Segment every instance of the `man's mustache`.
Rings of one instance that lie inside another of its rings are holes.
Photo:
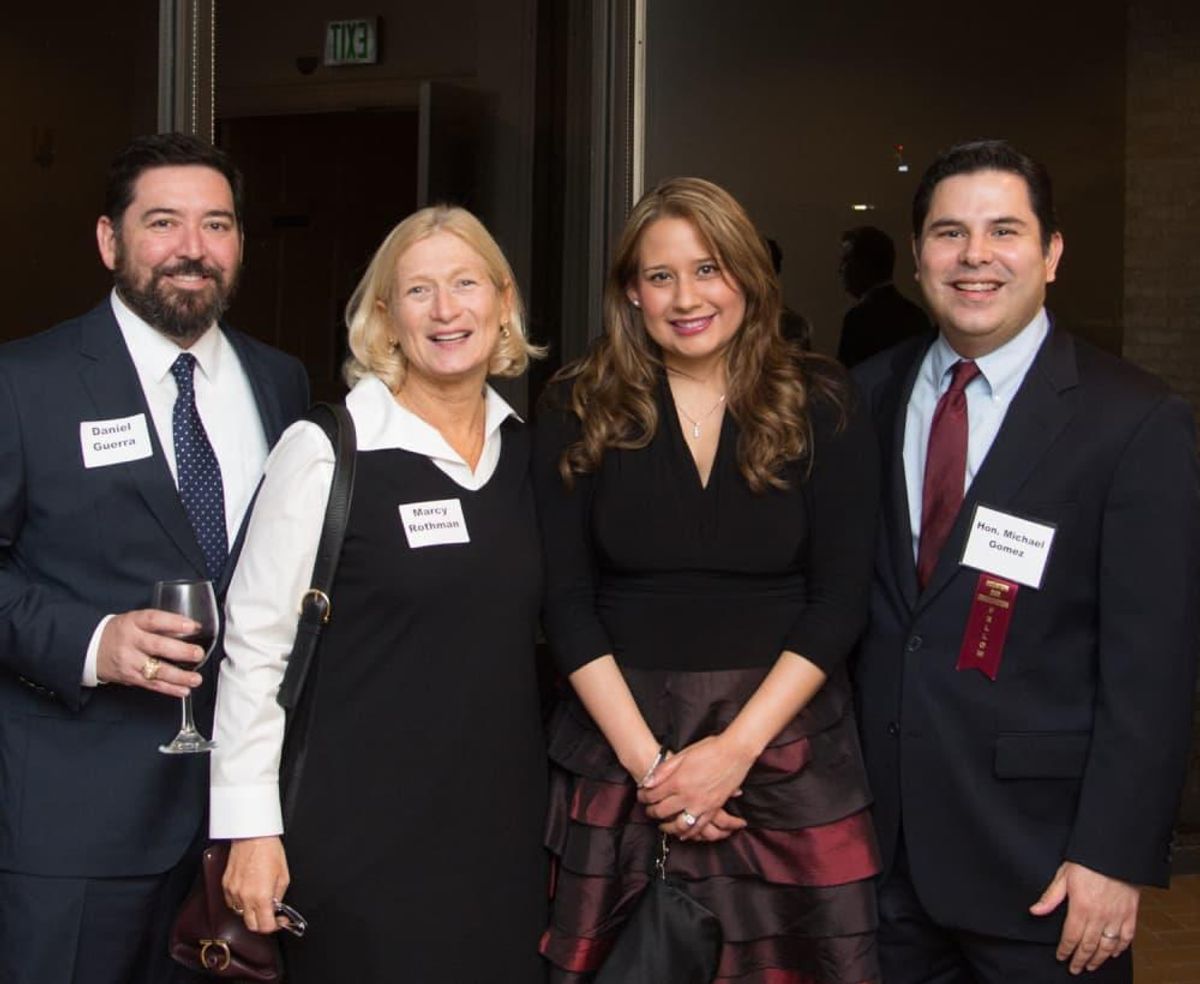
[[[198,259],[177,261],[173,266],[163,266],[155,269],[155,279],[171,276],[201,276],[209,278],[219,284],[223,284],[224,280],[221,270],[207,265]]]

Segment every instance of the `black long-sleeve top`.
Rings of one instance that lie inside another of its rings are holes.
[[[813,402],[811,457],[790,463],[784,472],[789,488],[756,493],[745,482],[736,464],[737,424],[727,411],[708,485],[704,488],[682,433],[665,378],[659,382],[659,429],[646,449],[607,451],[596,474],[577,475],[572,489],[566,489],[557,467],[562,450],[581,433],[578,419],[552,399],[537,419],[533,466],[547,577],[543,624],[561,671],[568,674],[608,652],[626,666],[672,670],[717,670],[770,665],[785,650],[796,652],[828,673],[847,656],[865,622],[878,497],[877,448],[866,416],[855,407],[841,430],[833,407]]]

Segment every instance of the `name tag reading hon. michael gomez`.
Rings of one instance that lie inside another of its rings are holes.
[[[113,465],[148,458],[154,453],[144,412],[129,417],[80,422],[80,439],[84,467],[88,469]]]
[[[414,549],[430,546],[470,542],[460,499],[447,499],[398,505],[400,516],[409,547]]]
[[[969,536],[961,561],[963,565],[1036,589],[1040,588],[1056,530],[1055,526],[1013,515],[979,504],[971,520]]]

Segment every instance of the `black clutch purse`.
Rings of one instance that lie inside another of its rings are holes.
[[[710,984],[717,972],[723,937],[719,921],[714,914],[686,893],[678,883],[666,877],[666,863],[669,852],[667,834],[662,834],[659,855],[655,863],[655,874],[595,978],[595,984]]]

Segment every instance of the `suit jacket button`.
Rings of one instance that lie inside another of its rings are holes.
[[[908,639],[905,647],[907,652],[914,652],[921,648],[923,644],[923,638],[919,635],[914,635]]]
[[[900,728],[897,722],[893,721],[887,724],[887,730],[888,734],[894,737],[900,734]]]

